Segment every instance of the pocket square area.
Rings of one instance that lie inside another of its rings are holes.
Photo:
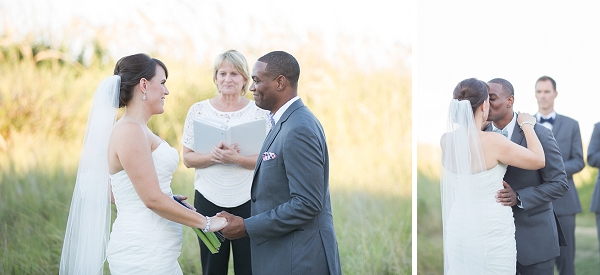
[[[269,160],[276,159],[277,155],[275,153],[269,152],[264,152],[262,155],[262,157],[263,161],[267,161]]]

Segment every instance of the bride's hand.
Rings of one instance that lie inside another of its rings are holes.
[[[527,113],[523,113],[519,112],[518,113],[517,121],[518,125],[522,125],[523,122],[528,121],[535,124],[536,120],[536,118],[531,115]]]
[[[209,231],[212,232],[220,231],[222,229],[228,224],[227,220],[223,217],[219,217],[215,215],[216,216],[211,217],[211,225]]]

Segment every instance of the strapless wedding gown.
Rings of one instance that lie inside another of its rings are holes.
[[[177,260],[180,254],[182,241],[182,225],[168,220],[161,217],[146,207],[137,194],[127,174],[123,170],[111,176],[111,184],[117,210],[117,216],[112,228],[107,250],[107,256],[111,274],[183,274]],[[176,169],[179,161],[179,153],[163,141],[152,153],[153,159],[161,190],[167,195],[172,196],[170,185],[172,176]]]
[[[493,168],[473,175],[463,176],[446,172],[452,179],[454,201],[444,227],[445,274],[499,274],[514,275],[516,271],[516,248],[514,218],[511,207],[503,206],[494,199],[497,191],[503,188],[502,182],[506,169],[506,165],[499,164]]]

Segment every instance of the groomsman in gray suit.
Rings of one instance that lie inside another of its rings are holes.
[[[554,210],[557,216],[568,246],[560,246],[560,254],[556,259],[556,265],[560,275],[575,275],[575,270],[574,262],[575,254],[575,215],[581,212],[582,210],[577,190],[574,184],[573,175],[581,171],[585,165],[583,158],[583,151],[579,125],[577,121],[564,115],[557,114],[554,109],[554,102],[557,96],[556,84],[555,80],[548,76],[542,76],[537,81],[535,87],[535,94],[538,105],[538,111],[535,115],[538,122],[551,130],[558,144],[564,163],[569,189],[563,197],[558,199],[553,202]]]
[[[516,266],[517,274],[528,275],[544,275],[553,274],[554,260],[559,254],[559,245],[564,245],[564,240],[559,223],[554,212],[552,202],[561,197],[568,191],[567,179],[561,154],[557,144],[550,130],[536,123],[534,129],[543,147],[545,156],[545,167],[538,170],[526,170],[508,166],[504,179],[504,189],[498,190],[497,201],[503,205],[512,207],[515,225],[515,234],[517,250],[517,262]],[[514,91],[512,84],[505,79],[497,78],[488,82],[490,89],[489,95],[490,107],[488,118],[492,123],[486,127],[486,131],[494,131],[507,132],[507,137],[519,145],[526,146],[526,140],[522,131],[516,122],[517,114],[513,111]]]
[[[256,164],[251,193],[251,217],[244,219],[222,211],[220,215],[225,216],[229,223],[222,231],[227,238],[234,239],[248,235],[251,242],[252,272],[257,275],[274,274],[305,274],[310,275],[330,274],[334,275],[342,274],[336,237],[334,229],[328,182],[329,164],[327,145],[324,132],[320,123],[298,97],[297,92],[300,68],[295,58],[286,52],[278,51],[266,54],[257,60],[252,71],[253,82],[250,87],[257,106],[272,113],[272,129],[265,140]]]
[[[595,123],[591,139],[589,145],[587,153],[587,161],[589,165],[593,167],[600,168],[600,123]],[[597,229],[598,239],[600,242],[600,173],[598,173],[598,176],[593,194],[590,209],[590,211],[596,213],[597,225]]]

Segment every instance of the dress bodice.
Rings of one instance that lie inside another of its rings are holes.
[[[112,191],[115,198],[115,203],[119,214],[127,214],[122,211],[131,211],[136,212],[140,209],[147,209],[139,197],[131,182],[125,170],[123,170],[112,175],[111,176]],[[161,142],[158,146],[152,153],[153,160],[160,187],[165,194],[172,195],[172,193],[170,185],[173,173],[176,171],[179,160],[179,155],[176,149],[170,146],[165,142]]]
[[[492,203],[497,204],[495,200],[495,195],[497,191],[503,188],[502,180],[507,169],[507,165],[501,163],[488,170],[470,175],[461,175],[451,174],[452,177],[457,177],[454,181],[454,192],[456,205],[462,202],[475,202],[487,204]]]
[[[514,274],[516,262],[515,226],[511,207],[500,205],[495,198],[497,191],[503,188],[502,181],[507,168],[506,164],[499,164],[491,169],[476,174],[466,175],[459,175],[446,171],[444,174],[446,186],[442,186],[444,192],[450,192],[445,198],[451,201],[445,203],[448,217],[444,222],[444,243],[445,275],[464,274],[478,274],[495,275]]]
[[[146,207],[138,195],[127,173],[123,170],[111,176],[111,184],[117,210],[117,216],[113,224],[107,251],[107,256],[111,274],[125,274],[129,275],[136,274],[182,274],[180,267],[177,260],[180,254],[182,238],[182,228],[181,224],[165,219]],[[158,177],[160,189],[167,195],[172,196],[170,184],[173,174],[177,168],[179,157],[178,151],[169,146],[166,142],[162,142],[152,153],[154,168]],[[148,171],[151,171],[152,167],[148,167]]]

